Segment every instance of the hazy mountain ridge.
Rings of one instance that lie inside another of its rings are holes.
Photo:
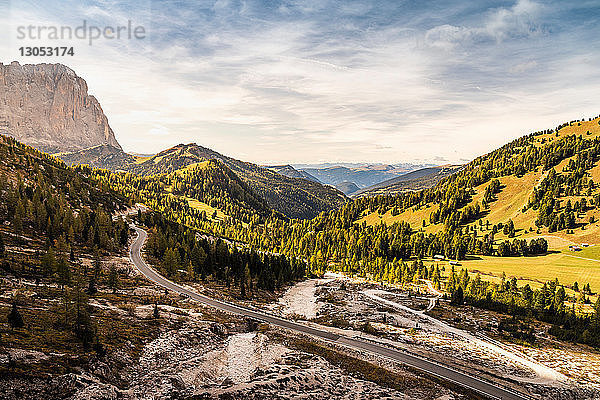
[[[289,165],[267,166],[264,167],[268,169],[283,175],[293,178],[300,178],[309,180],[317,183],[321,183],[318,179],[307,172],[302,170],[296,170],[293,166]]]
[[[359,190],[359,187],[353,182],[344,181],[336,185],[336,188],[344,193],[348,195],[350,195],[354,193]]]
[[[56,154],[54,155],[61,159],[66,163],[70,165],[83,164],[87,164],[95,168],[101,168],[113,170],[117,170],[122,168],[125,166],[135,162],[135,157],[127,153],[120,149],[108,144],[104,144],[73,152],[68,152]]]
[[[339,165],[326,163],[324,164],[318,164],[313,167],[307,164],[294,166],[297,170],[305,172],[317,178],[320,182],[334,186],[347,182],[351,182],[361,189],[374,185],[420,168],[426,165],[406,164],[391,165],[389,164],[363,164],[343,163]],[[351,192],[344,192],[347,194]]]
[[[387,195],[391,195],[403,192],[409,190],[419,190],[433,187],[444,178],[460,170],[461,165],[443,165],[445,166],[423,168],[388,180],[357,191],[353,193],[353,197],[366,196]]]

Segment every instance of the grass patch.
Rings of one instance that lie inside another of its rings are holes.
[[[472,271],[479,271],[483,273],[501,276],[503,272],[509,277],[515,277],[521,280],[529,280],[541,283],[558,278],[563,285],[570,285],[577,281],[581,288],[583,283],[589,283],[594,292],[600,290],[600,262],[581,259],[573,257],[569,254],[561,253],[553,253],[544,256],[526,257],[506,257],[480,256],[476,259],[461,261],[461,268],[465,267]],[[577,257],[581,252],[576,252]],[[451,270],[447,267],[447,271]]]

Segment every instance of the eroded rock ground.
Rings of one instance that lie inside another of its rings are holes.
[[[524,391],[538,398],[563,399],[600,399],[600,353],[588,347],[563,343],[553,339],[547,333],[548,326],[531,321],[536,338],[533,344],[517,343],[498,330],[499,321],[508,317],[496,313],[465,307],[452,307],[446,302],[439,300],[433,305],[431,296],[416,295],[416,292],[334,277],[327,280],[312,280],[315,303],[308,315],[300,315],[287,305],[295,302],[289,297],[298,297],[300,304],[311,304],[305,298],[310,291],[305,282],[303,290],[288,291],[284,296],[285,301],[271,309],[284,315],[291,315],[298,319],[329,326],[331,330],[351,336],[358,336],[426,357],[484,378]]]
[[[117,290],[111,290],[100,280],[98,291],[88,302],[105,349],[105,355],[85,348],[72,335],[63,330],[60,288],[51,284],[15,279],[8,273],[0,277],[0,314],[6,316],[13,298],[17,298],[26,323],[24,329],[10,330],[5,319],[0,319],[0,399],[262,399],[452,399],[473,398],[472,394],[431,379],[402,365],[367,354],[346,349],[216,311],[155,287],[138,274],[124,255],[103,260],[104,276],[112,265],[119,269],[120,283]],[[432,302],[431,298],[392,288],[331,276],[327,279],[301,282],[268,302],[254,300],[252,304],[308,324],[319,324],[339,333],[384,343],[528,392],[539,399],[598,399],[600,355],[592,349],[558,342],[547,335],[547,326],[536,326],[536,344],[529,346],[508,341],[497,330],[498,323],[505,316],[466,307],[455,308],[442,301]],[[192,287],[210,295],[225,291],[196,283]],[[92,266],[92,257],[81,257],[82,264]],[[29,254],[22,252],[23,262],[28,262]],[[153,312],[157,303],[158,317]]]
[[[100,354],[91,349],[84,349],[74,336],[62,327],[61,318],[60,288],[55,285],[15,279],[8,274],[0,278],[0,306],[2,315],[8,314],[13,297],[17,296],[26,324],[23,329],[10,330],[5,319],[0,321],[3,340],[0,344],[0,399],[82,399],[320,399],[461,399],[467,396],[402,366],[314,341],[308,338],[225,314],[156,288],[136,273],[125,257],[112,257],[103,261],[104,275],[111,266],[119,267],[120,283],[117,290],[110,289],[100,282],[97,293],[89,299],[90,308],[106,353]],[[295,312],[307,311],[310,317],[316,317],[319,309],[315,285],[302,283],[294,289],[309,304],[294,308]],[[81,263],[92,265],[92,258],[81,257]],[[285,301],[274,304],[275,308],[285,306]],[[153,311],[157,303],[158,318]]]

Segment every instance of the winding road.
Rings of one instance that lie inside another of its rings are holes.
[[[156,272],[145,263],[141,255],[141,250],[147,238],[147,234],[144,230],[132,225],[138,236],[133,242],[130,249],[130,258],[133,263],[143,275],[158,285],[175,292],[188,297],[193,300],[213,307],[226,312],[255,319],[276,326],[311,336],[356,350],[364,351],[396,361],[435,377],[451,382],[492,399],[513,400],[531,399],[530,397],[463,373],[429,360],[375,343],[348,337],[287,320],[255,309],[217,300],[197,293],[181,286],[167,279]]]

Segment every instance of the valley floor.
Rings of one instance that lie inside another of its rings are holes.
[[[300,399],[431,399],[448,400],[474,397],[459,388],[432,379],[399,363],[223,313],[158,288],[145,279],[124,254],[103,257],[103,277],[112,265],[119,270],[119,289],[112,291],[101,280],[98,291],[89,301],[106,354],[83,348],[76,338],[61,328],[60,287],[54,284],[14,278],[9,271],[0,271],[0,394],[7,399]],[[600,354],[590,348],[557,342],[547,335],[547,326],[531,323],[535,328],[536,342],[532,345],[519,344],[498,329],[498,324],[505,316],[468,307],[451,307],[436,294],[428,295],[346,278],[338,274],[327,274],[324,279],[307,280],[274,294],[258,292],[256,300],[244,303],[343,334],[386,344],[528,393],[539,399],[591,399],[600,397]],[[8,243],[7,251],[28,265],[42,243],[26,237],[27,245],[19,244],[16,238]],[[229,288],[209,283],[181,283],[212,297],[236,301],[237,288]],[[9,329],[6,319],[13,298],[18,298],[26,325],[23,329]],[[82,265],[92,266],[93,260],[90,254],[80,254],[78,258]],[[420,292],[432,292],[431,285],[421,285]]]

